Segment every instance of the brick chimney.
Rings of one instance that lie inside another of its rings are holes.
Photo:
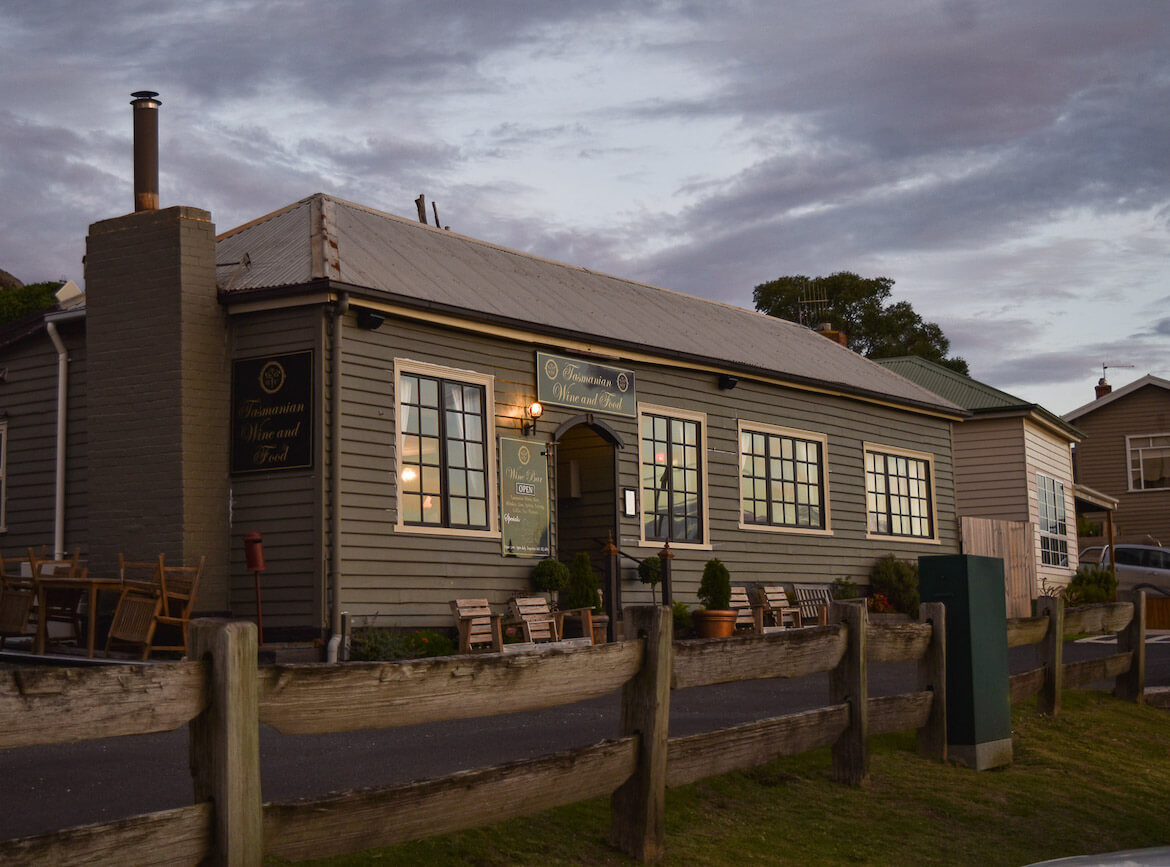
[[[1095,399],[1100,399],[1112,392],[1112,386],[1106,381],[1105,377],[1101,377],[1095,387]]]
[[[208,211],[180,205],[160,210],[148,208],[90,225],[85,259],[89,493],[88,533],[91,571],[107,575],[122,551],[131,559],[148,560],[161,552],[176,565],[208,558],[195,609],[218,612],[228,609],[230,374],[226,315],[217,301],[215,231]]]
[[[844,347],[848,347],[847,340],[847,336],[845,333],[832,329],[831,323],[822,323],[814,330],[819,334],[839,344]]]

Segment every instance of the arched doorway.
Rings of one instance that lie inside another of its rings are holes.
[[[555,539],[557,558],[568,563],[578,552],[587,551],[598,574],[604,577],[606,565],[602,548],[609,535],[618,540],[618,492],[616,450],[625,446],[621,436],[607,424],[589,414],[575,417],[562,424],[554,434],[556,463],[555,470],[555,494],[556,498]],[[606,610],[620,605],[620,588],[613,588],[606,595]]]

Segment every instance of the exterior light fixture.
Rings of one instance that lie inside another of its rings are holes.
[[[377,330],[384,322],[386,317],[384,313],[367,308],[358,308],[357,313],[357,323],[362,329],[369,330]]]
[[[525,416],[531,420],[522,423],[522,435],[527,436],[535,433],[536,427],[536,421],[543,415],[543,405],[538,401],[533,401],[530,405],[525,408]]]
[[[735,388],[739,381],[737,377],[727,374],[720,374],[718,382],[718,385],[721,390],[729,390]]]

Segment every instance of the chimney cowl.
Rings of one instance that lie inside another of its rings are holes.
[[[159,206],[158,185],[158,108],[161,104],[156,91],[143,91],[132,92],[134,144],[134,178],[135,212],[157,210]]]

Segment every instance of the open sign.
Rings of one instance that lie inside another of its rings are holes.
[[[517,495],[530,496],[536,496],[536,491],[534,484],[525,483],[517,483],[515,487]]]

